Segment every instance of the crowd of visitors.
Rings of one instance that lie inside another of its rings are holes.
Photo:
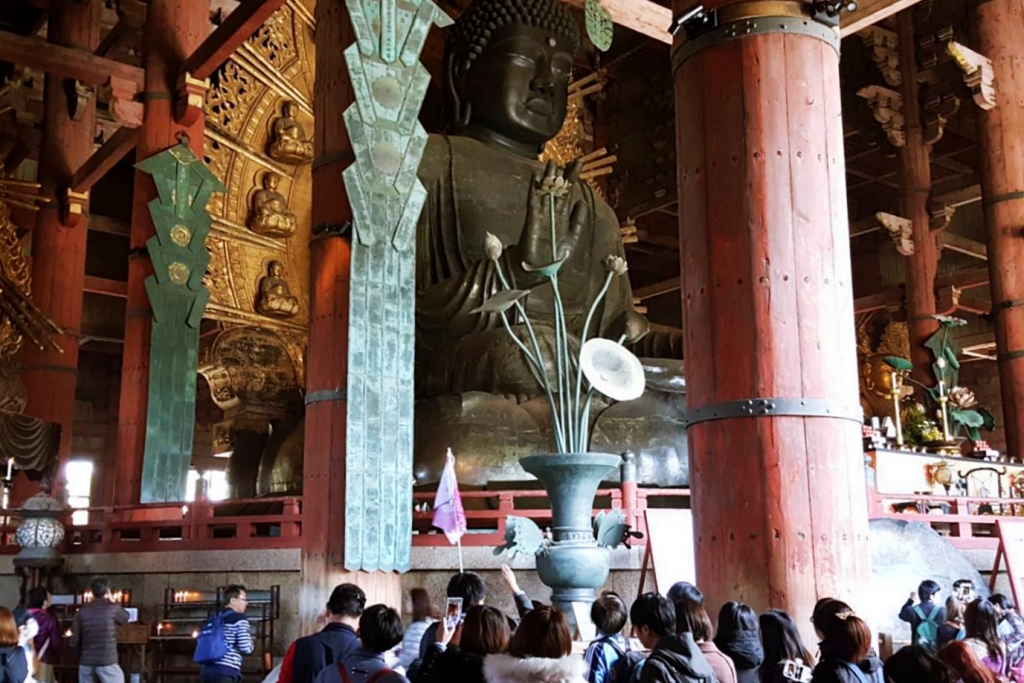
[[[320,618],[323,629],[292,642],[275,674],[279,683],[1024,683],[1024,620],[1006,595],[978,598],[960,582],[952,595],[942,601],[940,585],[925,580],[898,613],[911,626],[912,642],[882,662],[874,650],[871,630],[848,604],[833,598],[821,599],[814,607],[811,621],[819,642],[816,655],[804,644],[795,621],[783,611],[769,610],[759,615],[743,602],[728,601],[717,611],[717,628],[708,614],[703,593],[691,583],[677,582],[666,594],[646,593],[628,605],[620,595],[606,590],[591,604],[590,617],[597,634],[582,656],[572,648],[574,629],[565,613],[532,601],[520,588],[513,572],[505,566],[502,574],[516,602],[518,621],[487,603],[486,583],[474,572],[453,574],[447,588],[448,610],[437,620],[428,592],[413,588],[406,606],[413,619],[407,628],[396,610],[383,604],[366,606],[366,594],[355,584],[341,584],[333,590]],[[0,607],[0,683],[51,683],[62,640],[59,624],[49,611],[51,596],[44,588],[30,590],[24,608],[13,611]],[[77,611],[68,642],[79,658],[78,683],[124,683],[117,656],[116,628],[128,621],[127,611],[111,599],[109,586],[100,578],[90,584],[95,598]],[[195,658],[201,683],[240,683],[243,659],[255,646],[245,614],[249,599],[244,585],[225,588],[223,609],[209,618],[197,635]]]

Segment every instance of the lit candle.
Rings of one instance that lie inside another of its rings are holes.
[[[73,630],[69,629],[65,632],[64,636],[68,638],[70,638],[72,635],[72,631]]]
[[[11,480],[12,478],[14,459],[13,457],[7,459],[7,470],[6,479]]]

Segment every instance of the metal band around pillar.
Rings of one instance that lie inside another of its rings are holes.
[[[342,401],[347,400],[347,392],[338,390],[323,390],[307,393],[305,396],[305,405],[308,405],[321,402],[334,401]]]
[[[725,419],[771,417],[818,417],[848,420],[859,424],[863,424],[863,409],[858,405],[849,405],[826,399],[778,397],[743,399],[707,405],[687,411],[684,417],[684,423],[687,428],[703,422]]]
[[[698,52],[723,42],[737,38],[755,35],[778,33],[809,36],[824,41],[839,53],[840,49],[840,37],[836,30],[809,17],[775,16],[741,19],[723,24],[692,39],[686,40],[673,49],[672,66],[673,74],[689,58]]]

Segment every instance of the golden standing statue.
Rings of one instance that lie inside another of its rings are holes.
[[[311,163],[314,154],[312,142],[307,140],[304,128],[297,120],[297,107],[294,102],[286,101],[283,106],[283,115],[274,122],[273,129],[273,138],[268,150],[268,154],[272,159],[284,163],[296,165],[303,165]]]
[[[253,232],[268,237],[278,237],[287,238],[296,232],[296,217],[290,212],[285,199],[277,190],[282,176],[273,172],[267,172],[263,178],[263,189],[257,191],[253,198],[252,213],[249,226]]]
[[[289,318],[295,316],[299,311],[299,306],[297,298],[291,295],[290,287],[283,277],[283,266],[278,260],[271,260],[268,266],[268,274],[260,279],[259,292],[255,305],[256,311],[267,316],[281,318]]]

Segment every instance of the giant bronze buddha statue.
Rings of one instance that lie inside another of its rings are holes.
[[[418,174],[429,194],[420,219],[417,238],[416,473],[421,482],[434,479],[449,445],[459,458],[460,474],[469,484],[502,479],[529,479],[517,466],[520,456],[554,450],[548,403],[538,382],[497,315],[471,313],[499,288],[495,265],[484,253],[484,237],[490,231],[507,246],[501,264],[518,289],[533,289],[525,304],[543,345],[553,337],[552,294],[545,280],[521,265],[550,262],[552,237],[547,215],[530,215],[529,198],[543,177],[563,177],[571,187],[566,210],[559,213],[554,237],[560,257],[568,257],[558,275],[569,331],[578,338],[589,306],[605,282],[601,260],[608,255],[624,256],[617,216],[585,182],[578,181],[579,164],[560,169],[537,161],[545,143],[559,133],[565,117],[571,68],[580,44],[579,29],[568,7],[557,0],[477,0],[450,29],[446,51],[446,89],[451,101],[451,135],[431,135]],[[647,323],[633,309],[628,278],[615,278],[598,314],[597,335],[613,338]],[[614,452],[631,443],[637,422],[629,420],[628,432],[615,437],[595,427],[595,440]],[[685,452],[685,434],[680,427],[678,437]]]

